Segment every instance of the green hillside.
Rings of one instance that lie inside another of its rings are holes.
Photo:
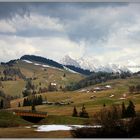
[[[0,111],[0,127],[13,127],[22,126],[31,125],[32,123],[26,121],[15,115],[11,112],[4,111]]]
[[[105,90],[96,92],[96,93],[89,91],[91,92],[81,92],[81,90],[77,91],[69,92],[51,92],[43,93],[42,96],[48,100],[50,102],[63,102],[72,101],[74,102],[69,105],[41,105],[37,106],[37,110],[42,111],[47,111],[49,115],[66,115],[71,116],[73,108],[73,106],[76,106],[78,111],[80,111],[83,104],[85,105],[86,109],[89,113],[90,116],[93,116],[94,113],[100,110],[103,106],[103,104],[106,104],[106,106],[110,106],[112,104],[120,104],[124,101],[127,105],[130,98],[134,103],[137,111],[140,111],[140,94],[133,94],[129,93],[129,86],[131,85],[135,85],[140,83],[140,77],[130,77],[132,78],[122,79],[112,80],[105,83],[100,84],[88,87],[85,89],[91,90],[89,89],[99,86],[97,87],[108,85],[109,85],[113,88]],[[21,102],[22,104],[23,99],[16,99],[18,100],[13,100],[11,103],[13,108],[16,108],[17,106],[17,102]],[[31,109],[31,107],[22,107],[19,109]],[[124,94],[126,95],[125,99],[122,98],[124,98]],[[95,96],[95,98],[90,98],[93,96]],[[112,98],[111,95],[114,95]]]
[[[66,85],[72,82],[76,82],[79,81],[84,78],[84,76],[80,74],[76,73],[68,72],[70,71],[60,69],[52,68],[51,67],[45,68],[41,66],[36,65],[24,62],[19,60],[18,63],[13,65],[12,68],[16,69],[20,69],[21,73],[27,78],[34,78],[33,83],[36,86],[43,88],[48,86],[50,82],[55,82],[57,85],[58,90],[60,86],[64,87]],[[2,81],[2,85],[0,88],[2,90],[7,94],[13,96],[22,96],[22,91],[25,86],[26,83],[24,79],[22,79],[17,76],[16,75],[16,80],[12,80]],[[6,66],[0,65],[0,70],[1,74],[0,76],[3,77],[4,77],[3,73],[2,73]],[[8,66],[7,70],[9,68]],[[40,84],[42,85],[39,85]]]

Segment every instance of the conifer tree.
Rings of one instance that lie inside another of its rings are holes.
[[[126,108],[124,102],[122,104],[122,118],[125,118],[126,116]]]
[[[20,102],[18,103],[18,107],[21,107]]]
[[[88,118],[89,117],[84,105],[84,103],[81,110],[81,112],[79,114],[80,117],[83,117]]]
[[[23,106],[25,106],[25,97],[23,101]]]
[[[39,97],[39,105],[42,105],[43,100],[41,94]]]
[[[35,104],[35,100],[33,98],[31,108],[32,111],[36,111]]]
[[[106,104],[104,102],[103,107],[106,107]]]
[[[1,99],[0,106],[1,109],[5,108],[4,107],[4,103],[3,99]]]
[[[127,117],[135,117],[136,116],[135,107],[132,101],[130,99],[129,104],[127,108],[126,113]]]
[[[76,107],[74,105],[73,112],[72,116],[74,117],[77,117],[78,115],[78,113]]]

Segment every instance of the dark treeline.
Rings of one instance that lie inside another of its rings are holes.
[[[22,73],[19,68],[14,68],[10,66],[5,66],[5,68],[1,73],[0,81],[1,80],[2,81],[15,80],[16,80],[16,76],[17,76],[21,79],[25,79],[25,77]]]
[[[19,59],[24,60],[35,61],[41,63],[53,66],[58,68],[63,69],[63,65],[60,64],[54,61],[43,57],[32,55],[25,55],[23,56]]]
[[[50,91],[50,92],[53,91],[57,91],[57,86],[50,83],[49,83],[48,87],[39,87],[38,89],[38,86],[41,86],[41,82],[40,81],[39,85],[35,85],[33,84],[31,79],[30,78],[26,80],[26,84],[24,90],[22,92],[23,97],[30,96],[28,95],[33,95],[43,93]]]
[[[67,86],[66,85],[66,90],[75,90],[86,87],[92,85],[94,85],[100,83],[105,82],[109,80],[117,79],[119,78],[124,79],[131,76],[131,73],[127,72],[115,73],[99,72],[95,72],[97,73],[94,73],[82,80],[76,83],[72,83]]]
[[[1,62],[1,65],[6,66],[13,66],[15,64],[17,64],[15,63],[19,60],[17,59],[18,60],[14,59],[16,60],[11,60],[8,62]]]
[[[139,134],[140,129],[139,124],[140,126],[140,118],[139,118],[136,116],[135,107],[132,101],[129,101],[129,103],[126,109],[124,109],[126,104],[122,103],[122,107],[121,109],[120,105],[113,105],[109,107],[111,108],[106,108],[105,106],[98,112],[95,115],[94,113],[93,122],[90,122],[91,125],[95,125],[96,124],[102,127],[92,128],[78,128],[74,130],[71,131],[72,136],[76,138],[129,138],[134,136],[138,133]],[[73,111],[76,112],[78,111]],[[75,108],[74,110],[76,110]],[[127,118],[129,119],[126,119]]]
[[[43,101],[41,94],[40,96],[34,96],[33,100],[32,98],[27,98],[29,97],[25,98],[24,98],[23,102],[23,106],[32,106],[32,104],[37,105],[42,105],[42,101]]]
[[[55,67],[62,69],[64,69],[63,65],[57,62],[43,57],[32,55],[25,55],[23,56],[19,59],[24,60],[35,61],[41,63],[49,65]],[[84,69],[69,65],[65,65],[66,67],[76,72],[80,73],[84,75],[89,75],[93,73],[89,71],[91,70],[84,70]]]
[[[94,73],[89,70],[85,70],[81,68],[70,65],[65,65],[66,67],[74,71],[84,75],[92,75],[90,74]]]

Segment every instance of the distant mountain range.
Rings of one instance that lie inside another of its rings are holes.
[[[65,69],[75,73],[75,72],[78,73],[85,75],[89,75],[93,73],[94,72],[92,72],[89,70],[83,69],[79,67],[71,65],[68,64],[68,65],[61,64],[57,62],[43,57],[32,55],[25,55],[23,56],[19,59],[27,62],[35,62],[37,64],[42,64],[42,65],[47,67],[48,66],[49,66],[61,69]]]
[[[104,65],[99,63],[98,61],[92,58],[83,58],[85,57],[78,59],[74,59],[67,55],[61,60],[62,65],[63,64],[66,65],[70,65],[84,69],[85,69],[96,72],[102,71],[105,72],[112,72],[116,73],[117,72],[121,73],[122,72],[126,72],[128,71],[134,73],[140,71],[140,68],[137,68],[135,63],[133,62],[131,62],[127,65],[121,65],[109,63]]]
[[[31,55],[25,55],[21,57],[20,60],[33,63],[36,63],[36,65],[40,64],[44,66],[54,67],[60,69],[64,69],[68,70],[72,72],[79,73],[85,75],[91,75],[92,73],[102,71],[100,72],[105,72],[112,73],[110,72],[116,73],[116,72],[120,73],[122,72],[126,72],[128,71],[134,73],[132,72],[137,72],[140,70],[135,70],[126,66],[122,66],[114,64],[112,64],[102,65],[92,59],[83,58],[77,59],[76,60],[67,55],[60,61],[60,63],[57,62],[53,60],[39,56]],[[11,64],[15,62],[15,60],[11,60],[6,64]]]

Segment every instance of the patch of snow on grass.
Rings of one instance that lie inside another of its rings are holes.
[[[69,130],[73,129],[69,126],[63,125],[42,125],[41,127],[40,125],[36,131],[40,131],[38,132],[43,131],[48,132],[51,131],[56,131],[65,130]]]
[[[21,60],[27,63],[34,63],[28,60]]]
[[[42,125],[38,127],[36,131],[41,132],[45,132],[56,131],[60,131],[64,130],[62,131],[66,130],[65,131],[77,129],[75,128],[81,128],[85,127],[92,128],[101,128],[101,125],[88,126],[84,125]]]

